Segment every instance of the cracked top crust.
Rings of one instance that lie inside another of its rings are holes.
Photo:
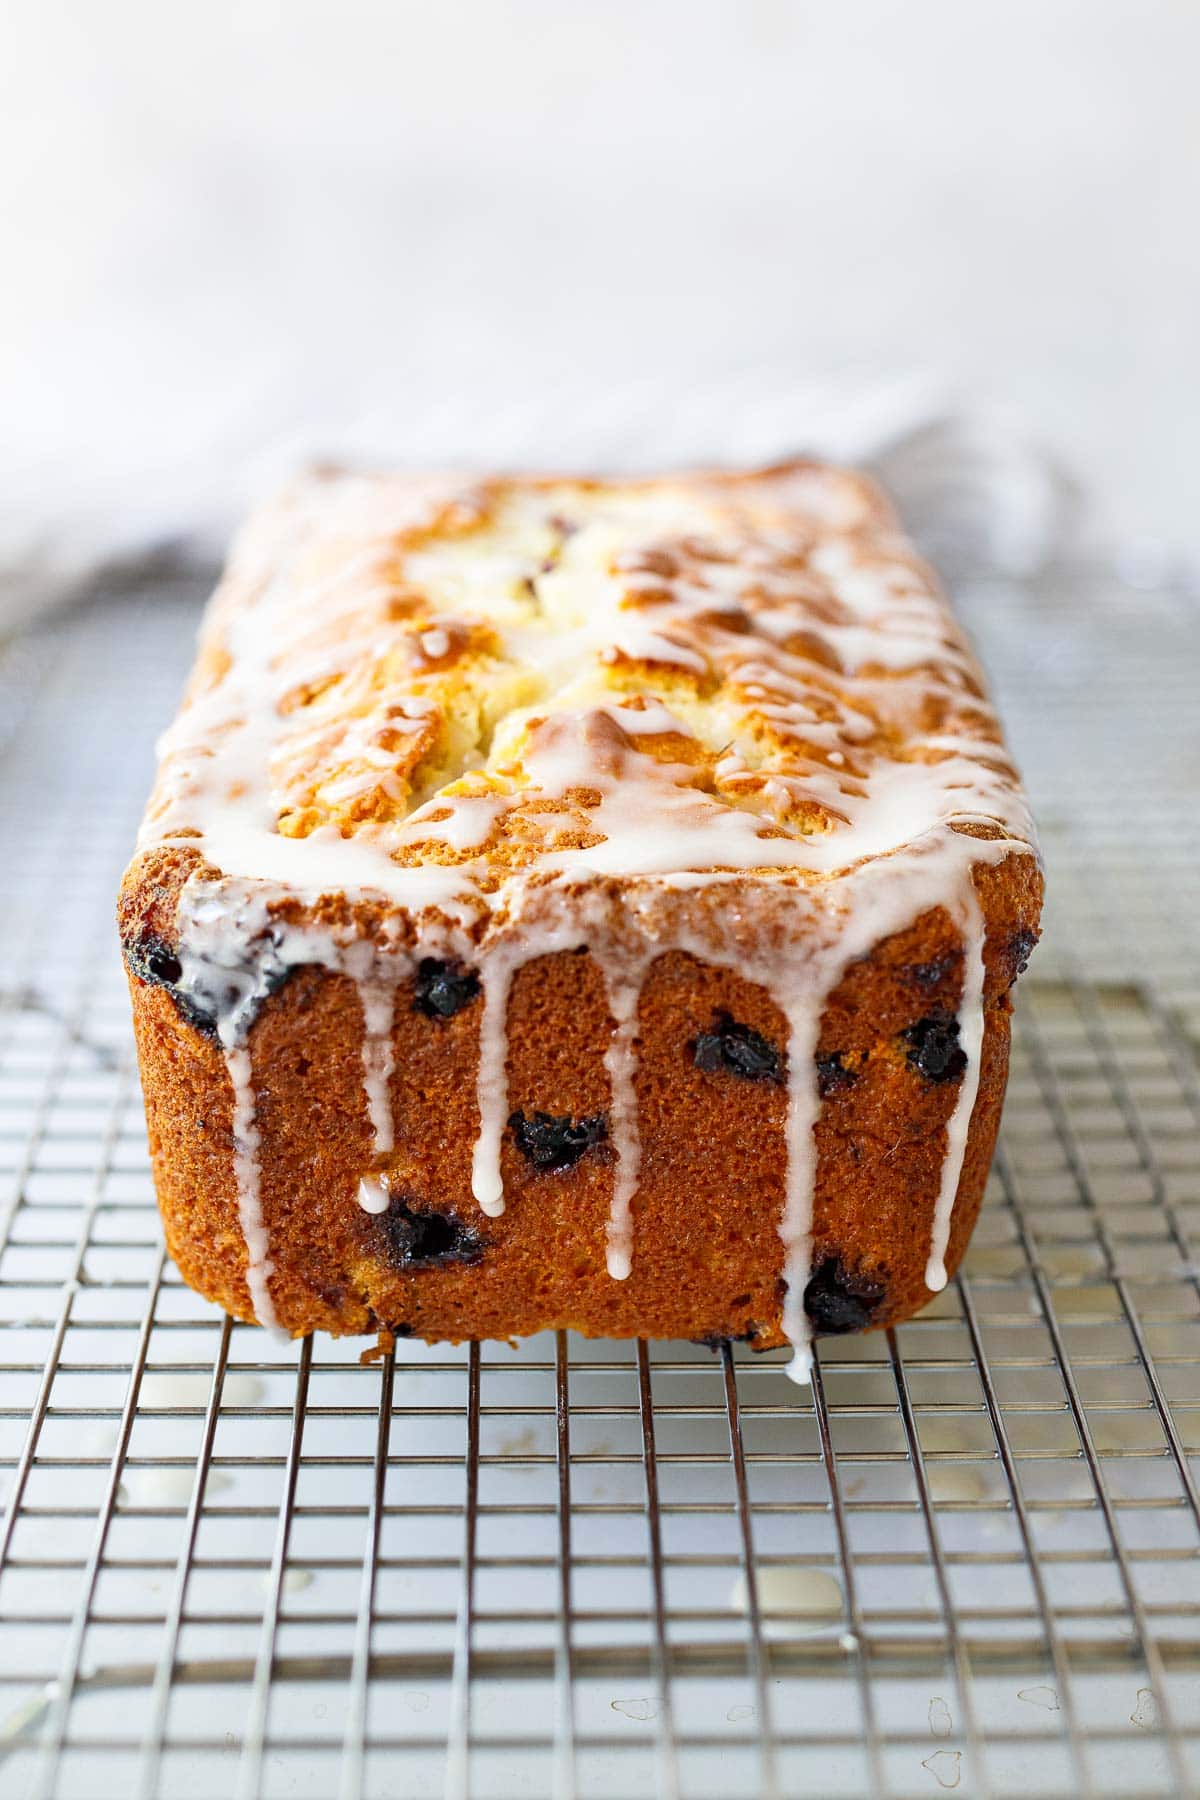
[[[469,895],[494,909],[508,883],[577,875],[666,881],[719,870],[807,887],[950,826],[979,836],[1029,839],[1028,814],[976,664],[929,571],[913,554],[884,498],[860,475],[799,461],[748,475],[709,473],[642,481],[429,477],[318,471],[299,480],[244,528],[210,608],[183,711],[162,742],[159,774],[140,840],[142,850],[176,849],[214,874],[267,883],[311,905],[328,892],[384,897],[414,913]]]

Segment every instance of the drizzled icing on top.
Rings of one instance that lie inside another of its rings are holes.
[[[786,1329],[801,1349],[818,1102],[812,1065],[823,1004],[850,960],[938,904],[951,911],[967,948],[962,1037],[974,1066],[948,1134],[947,1171],[936,1207],[929,1279],[938,1282],[977,1073],[983,933],[970,872],[1034,842],[1024,800],[971,654],[931,581],[873,488],[846,472],[798,465],[759,475],[619,483],[313,474],[249,524],[211,607],[186,705],[167,735],[140,845],[189,844],[204,861],[179,901],[184,987],[225,995],[218,1026],[230,1056],[239,1116],[239,1187],[258,1315],[269,1315],[269,1260],[257,1208],[256,1134],[241,1043],[273,968],[307,960],[348,968],[364,993],[364,1079],[378,1151],[388,1149],[389,994],[421,955],[459,955],[478,968],[483,989],[475,1196],[486,1212],[501,1212],[507,992],[523,960],[586,942],[607,979],[614,1034],[607,1055],[616,1164],[608,1263],[621,1279],[635,1254],[638,1140],[635,1084],[638,986],[653,955],[679,947],[768,983],[789,1023]],[[326,894],[384,904],[384,924],[365,945],[353,928],[273,919],[276,900],[312,907]]]

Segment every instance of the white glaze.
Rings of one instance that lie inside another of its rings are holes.
[[[783,1320],[804,1378],[818,1095],[815,1055],[824,1006],[851,961],[939,905],[958,923],[966,952],[959,1039],[969,1062],[951,1121],[932,1229],[928,1284],[945,1282],[944,1256],[975,1096],[982,1029],[982,922],[973,887],[974,868],[1032,848],[1032,827],[964,643],[918,565],[848,477],[799,469],[728,491],[699,484],[503,490],[489,498],[455,484],[344,477],[316,481],[247,529],[213,609],[208,639],[228,652],[223,669],[199,683],[163,744],[160,778],[140,841],[195,844],[221,878],[191,877],[179,904],[182,993],[215,1011],[234,1093],[235,1169],[255,1312],[272,1317],[247,1031],[264,996],[297,963],[321,963],[356,980],[364,1011],[363,1083],[376,1160],[390,1152],[393,997],[421,955],[452,956],[477,969],[483,987],[472,1193],[487,1216],[505,1209],[500,1154],[507,1117],[507,1012],[513,977],[527,960],[586,943],[604,971],[614,1031],[605,1055],[615,1164],[606,1256],[614,1279],[629,1277],[640,1157],[635,1081],[638,997],[648,963],[672,947],[733,968],[770,991],[788,1020],[787,1183],[781,1222],[787,1288]],[[405,684],[465,643],[476,627],[493,631],[501,659],[484,693],[503,702],[453,769],[419,789],[455,702]],[[417,930],[364,940],[354,927],[279,922],[275,903],[288,897],[310,908],[325,894],[378,901]],[[467,517],[490,504],[499,516],[483,532],[422,534],[447,509]],[[490,847],[516,829],[533,854],[495,883]],[[387,1206],[385,1170],[364,1170],[358,1200],[370,1212]],[[742,909],[748,877],[775,925],[747,931]],[[953,729],[918,728],[929,701],[959,713]],[[730,904],[693,915],[688,898],[725,887]],[[284,835],[280,820],[307,809],[306,835]],[[419,590],[427,617],[391,602]],[[674,548],[703,538],[682,574]],[[983,824],[1004,834],[981,840],[954,827]],[[784,645],[819,638],[829,659]],[[361,807],[347,836],[335,818],[345,806]]]
[[[974,891],[964,892],[960,921],[964,947],[964,982],[958,1015],[959,1045],[966,1057],[966,1067],[961,1079],[953,1113],[947,1125],[947,1146],[943,1162],[932,1228],[931,1249],[925,1276],[926,1287],[937,1293],[948,1283],[944,1258],[967,1145],[969,1127],[979,1088],[984,1022],[984,965],[985,925]]]
[[[421,648],[427,658],[438,659],[448,656],[451,646],[451,641],[447,632],[441,628],[432,628],[422,633],[420,639]]]
[[[483,1213],[496,1218],[504,1212],[504,1193],[500,1162],[501,1139],[507,1116],[507,1010],[515,960],[509,955],[495,955],[484,964],[481,977],[483,994],[477,1085],[479,1124],[472,1160],[472,1192]]]
[[[388,1187],[382,1180],[367,1175],[360,1180],[356,1195],[357,1202],[363,1211],[372,1215],[379,1215],[386,1211],[390,1203],[390,1193]]]
[[[813,995],[802,990],[785,1001],[788,1032],[787,1107],[786,1120],[787,1172],[784,1210],[778,1227],[785,1249],[784,1276],[783,1329],[795,1352],[787,1372],[798,1385],[808,1382],[811,1372],[810,1331],[802,1300],[811,1272],[811,1233],[816,1160],[815,1129],[821,1108],[815,1057],[825,994]]]
[[[637,1192],[641,1155],[636,1088],[638,1011],[645,965],[631,969],[611,962],[604,967],[610,1011],[615,1027],[603,1061],[610,1081],[609,1132],[616,1159],[606,1247],[606,1262],[609,1275],[616,1280],[627,1280],[632,1271],[633,1249],[632,1203]]]
[[[233,1090],[233,1165],[238,1197],[238,1213],[247,1252],[246,1279],[255,1316],[266,1327],[275,1328],[277,1321],[268,1283],[274,1268],[269,1255],[269,1237],[262,1218],[260,1161],[261,1139],[257,1123],[250,1051],[246,1046],[228,1045],[225,1050],[226,1062]]]
[[[358,984],[364,1019],[363,1058],[364,1084],[376,1155],[383,1155],[393,1148],[393,1120],[390,1086],[394,1060],[392,1039],[395,1001],[395,987],[378,981],[366,980]]]

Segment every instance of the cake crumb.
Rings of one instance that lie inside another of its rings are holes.
[[[395,1350],[395,1334],[390,1328],[379,1328],[375,1344],[366,1348],[360,1353],[359,1362],[361,1367],[368,1367],[382,1360]]]

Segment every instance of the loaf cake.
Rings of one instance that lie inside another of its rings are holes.
[[[1011,989],[1037,937],[1043,878],[1025,798],[965,638],[879,491],[856,473],[797,461],[748,474],[704,473],[636,481],[311,472],[250,520],[209,609],[183,710],[161,743],[159,774],[119,904],[158,1197],[170,1251],[187,1281],[236,1316],[288,1331],[511,1339],[552,1326],[598,1335],[790,1343],[802,1377],[812,1335],[893,1324],[916,1311],[959,1264],[981,1200],[1006,1081]]]

